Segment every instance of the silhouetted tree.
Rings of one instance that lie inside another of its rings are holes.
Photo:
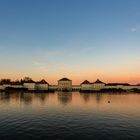
[[[31,81],[33,79],[29,77],[25,77],[24,76],[23,81]]]
[[[1,79],[1,84],[10,84],[11,83],[11,79]]]

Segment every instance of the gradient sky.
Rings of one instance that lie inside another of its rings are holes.
[[[0,3],[0,78],[10,78],[14,80],[22,78],[26,76],[32,77],[35,81],[44,78],[50,83],[55,84],[59,78],[66,77],[72,79],[74,84],[78,84],[86,79],[92,82],[98,78],[105,82],[119,82],[140,83],[140,0],[1,0]]]

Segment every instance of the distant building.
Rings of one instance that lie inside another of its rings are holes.
[[[140,90],[140,85],[131,85],[127,83],[110,83],[106,84],[105,88],[108,89],[122,89],[127,91],[136,89],[139,90]]]
[[[30,77],[26,77],[22,80],[20,81],[12,81],[9,79],[4,79],[0,80],[0,91],[10,91],[14,90],[23,91],[29,90],[30,91],[53,91],[51,92],[58,91],[79,91],[96,92],[100,92],[98,91],[105,92],[124,92],[129,91],[140,92],[140,84],[135,85],[131,85],[127,83],[108,83],[106,84],[98,79],[95,82],[91,83],[87,80],[86,80],[79,85],[72,85],[72,80],[71,80],[67,78],[63,78],[59,80],[58,81],[58,85],[49,85],[44,79],[38,82],[33,81]]]
[[[81,91],[90,91],[91,89],[91,83],[87,80],[86,80],[80,84],[81,86]]]
[[[49,89],[49,85],[44,79],[38,82],[36,82],[36,90],[47,91]]]
[[[23,81],[23,87],[29,89],[27,90],[34,91],[35,90],[36,84],[32,79],[27,80]]]
[[[91,84],[92,88],[92,90],[98,91],[99,90],[103,89],[105,87],[105,83],[104,83],[98,79],[93,83]]]
[[[1,90],[5,90],[8,86],[9,88],[11,84],[11,80],[9,79],[2,79],[0,83],[1,87],[0,85]]]
[[[0,91],[5,90],[5,86],[4,88],[3,84],[0,83]]]
[[[108,89],[124,89],[125,86],[126,88],[131,86],[127,83],[109,83],[105,85],[105,88]]]
[[[72,90],[75,91],[80,91],[81,87],[80,85],[72,85]]]
[[[18,81],[14,81],[13,83],[12,81],[10,87],[15,88],[23,88],[23,84],[22,86],[21,83]]]
[[[58,81],[58,90],[63,91],[71,91],[72,89],[72,80],[71,80],[67,78],[63,78],[59,80]]]
[[[58,89],[58,85],[49,85],[49,91],[57,91]]]

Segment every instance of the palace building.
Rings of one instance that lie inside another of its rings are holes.
[[[59,80],[58,81],[58,90],[61,91],[72,91],[72,80],[71,80],[67,78],[63,78]]]

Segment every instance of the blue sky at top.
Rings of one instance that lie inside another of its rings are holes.
[[[109,76],[111,70],[116,76],[122,71],[129,70],[126,76],[129,81],[128,75],[132,74],[132,70],[136,75],[140,74],[137,69],[140,69],[138,62],[140,59],[139,55],[140,47],[140,40],[139,42],[140,34],[140,0],[11,0],[1,0],[0,4],[0,64],[2,67],[1,72],[1,77],[5,76],[4,72],[10,77],[13,73],[17,73],[21,76],[27,75],[37,78],[46,74],[46,77],[53,76],[57,78],[66,75],[73,77],[77,75],[80,77],[80,72],[83,77],[89,75],[92,77],[100,76],[100,70],[101,72],[101,76],[105,79],[105,75]],[[82,71],[86,71],[90,74],[86,74]],[[112,76],[110,79],[117,78]],[[37,76],[38,73],[42,73],[41,74]]]

